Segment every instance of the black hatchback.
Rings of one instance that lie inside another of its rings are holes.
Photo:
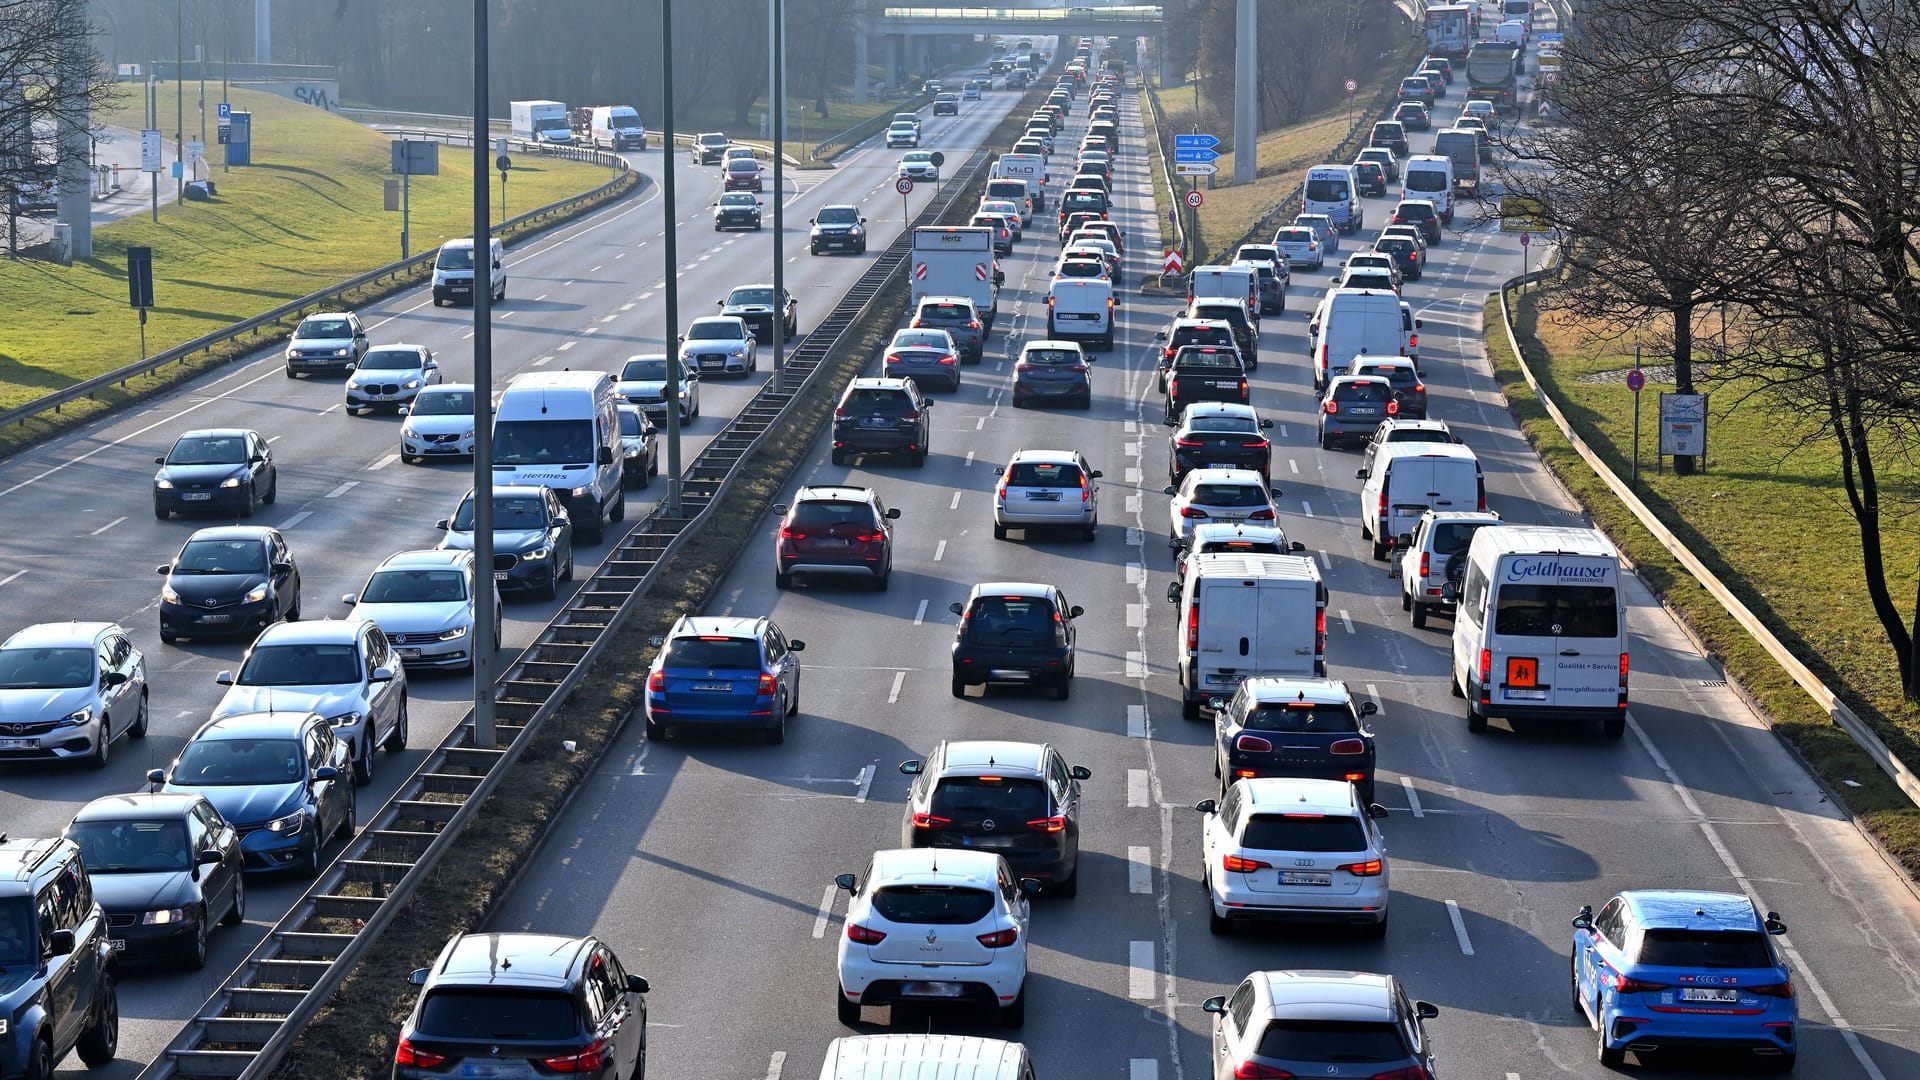
[[[1034,877],[1047,883],[1047,894],[1068,898],[1077,894],[1077,861],[1080,845],[1080,782],[1092,778],[1085,766],[1069,766],[1056,747],[1038,743],[984,740],[941,743],[926,759],[902,762],[899,771],[913,778],[902,833],[902,847],[980,848],[1002,855],[1019,878]]]
[[[928,444],[932,399],[923,396],[911,380],[894,378],[857,378],[850,381],[835,409],[831,458],[834,465],[846,465],[856,453],[892,453],[906,456],[915,467],[924,466],[929,451]]]
[[[1051,585],[1017,582],[990,582],[974,586],[966,601],[949,604],[949,610],[960,617],[952,649],[952,696],[964,698],[967,687],[994,683],[1052,688],[1057,699],[1068,699],[1075,666],[1076,619],[1083,614],[1082,608],[1068,605],[1061,590]]]
[[[154,459],[160,467],[153,480],[154,513],[162,521],[175,512],[210,511],[252,516],[256,502],[273,503],[277,497],[277,474],[269,444],[258,432],[242,429],[206,429],[186,432],[179,437],[166,455]]]

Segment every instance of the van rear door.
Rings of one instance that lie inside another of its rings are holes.
[[[1255,608],[1257,620],[1259,675],[1314,675],[1317,647],[1317,618],[1316,585],[1309,579],[1296,580],[1267,580],[1258,590]]]
[[[1215,694],[1230,696],[1244,678],[1259,673],[1260,658],[1256,646],[1260,641],[1262,618],[1255,590],[1261,588],[1258,577],[1203,577],[1193,595],[1199,611],[1197,641],[1194,657],[1194,685],[1202,697]]]
[[[1545,554],[1509,556],[1501,561],[1493,585],[1491,632],[1486,635],[1492,654],[1489,690],[1495,703],[1585,709],[1614,709],[1620,700],[1622,656],[1626,650],[1616,564],[1605,558]]]

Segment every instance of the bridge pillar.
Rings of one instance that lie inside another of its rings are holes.
[[[869,32],[864,19],[856,16],[854,23],[854,61],[855,67],[853,83],[854,102],[859,105],[869,102]]]
[[[903,86],[902,58],[904,51],[904,43],[900,34],[885,35],[886,61],[887,68],[886,81],[888,86],[898,88]]]
[[[1234,184],[1249,184],[1255,181],[1257,169],[1257,23],[1256,0],[1237,0],[1234,137]]]

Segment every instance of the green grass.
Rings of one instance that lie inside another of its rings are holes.
[[[1857,583],[1860,558],[1851,523],[1835,500],[1832,456],[1819,444],[1796,450],[1789,427],[1753,403],[1732,410],[1732,393],[1722,390],[1710,416],[1708,472],[1688,478],[1656,474],[1650,452],[1643,455],[1640,495],[1668,526],[1785,642],[1888,741],[1896,756],[1920,762],[1920,715],[1900,701],[1894,660]],[[1551,469],[1636,565],[1644,582],[1684,621],[1839,801],[1853,811],[1909,872],[1920,872],[1920,811],[1861,751],[1621,504],[1560,433],[1520,374],[1501,329],[1497,296],[1486,305],[1487,351],[1516,421]],[[1622,353],[1617,340],[1602,342],[1563,320],[1539,314],[1537,293],[1528,293],[1516,312],[1529,365],[1579,434],[1619,476],[1631,473],[1632,396],[1620,383],[1579,383],[1579,376],[1631,366],[1631,340]],[[1897,598],[1914,595],[1913,567],[1920,548],[1913,536],[1889,536],[1890,587]],[[1651,446],[1659,386],[1649,383],[1642,418],[1643,445]],[[1907,504],[1914,476],[1894,474]]]
[[[400,214],[383,212],[383,182],[390,177],[389,138],[323,111],[278,96],[234,90],[234,104],[253,113],[255,165],[222,173],[216,162],[209,169],[221,195],[216,202],[162,205],[157,225],[143,212],[94,231],[95,257],[66,268],[32,259],[0,263],[0,403],[0,409],[19,406],[43,394],[137,361],[141,357],[138,319],[128,306],[124,255],[130,245],[153,248],[156,304],[147,323],[147,351],[159,352],[400,258]],[[415,178],[411,186],[412,250],[417,253],[471,232],[471,157],[463,148],[442,147],[439,176]],[[508,217],[591,189],[608,180],[610,171],[586,164],[519,155],[507,186]],[[138,110],[127,106],[108,122],[139,128]]]

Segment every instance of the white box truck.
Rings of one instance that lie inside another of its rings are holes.
[[[1005,275],[998,266],[993,248],[993,230],[984,227],[962,226],[928,226],[914,229],[910,270],[912,285],[911,307],[916,307],[927,296],[959,296],[971,299],[990,330],[997,316],[997,297]]]
[[[1184,582],[1170,583],[1167,599],[1178,606],[1177,669],[1185,719],[1199,719],[1202,705],[1212,696],[1231,696],[1244,679],[1256,676],[1325,676],[1325,612],[1329,593],[1313,560],[1308,556],[1220,552],[1189,557]]]
[[[1047,175],[1045,158],[1036,154],[1009,153],[998,156],[991,169],[991,177],[996,178],[1018,178],[1028,182],[1030,196],[1033,200],[1033,209],[1037,212],[1045,211],[1046,202],[1046,181]]]
[[[575,140],[568,118],[566,105],[562,102],[546,100],[531,100],[510,102],[511,133],[514,137],[538,143],[571,144]]]

